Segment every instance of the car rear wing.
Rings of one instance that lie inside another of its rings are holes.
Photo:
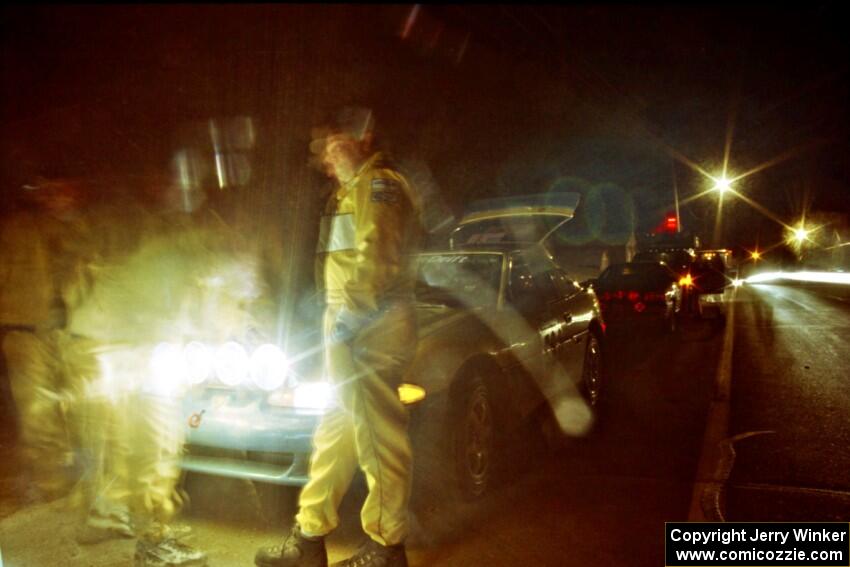
[[[566,222],[573,218],[580,199],[579,193],[552,193],[496,198],[479,200],[470,204],[450,238],[450,244],[453,249],[456,244],[474,245],[508,243],[529,245],[541,243]],[[478,226],[483,229],[482,233],[459,242],[457,237],[464,233],[477,230]],[[493,224],[505,227],[510,226],[517,230],[499,231]]]
[[[505,197],[477,200],[470,204],[460,222],[462,224],[489,219],[511,217],[524,215],[559,216],[569,219],[573,217],[580,200],[580,193],[547,193],[522,196]]]

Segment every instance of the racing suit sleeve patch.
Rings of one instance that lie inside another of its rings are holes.
[[[397,203],[399,200],[400,185],[395,179],[378,178],[371,181],[371,201],[378,203]]]

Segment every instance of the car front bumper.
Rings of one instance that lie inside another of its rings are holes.
[[[227,477],[254,480],[283,485],[302,486],[307,482],[313,434],[325,410],[305,410],[270,406],[259,393],[209,388],[190,392],[183,400],[182,407],[186,439],[186,453],[182,460],[182,469],[189,471]]]

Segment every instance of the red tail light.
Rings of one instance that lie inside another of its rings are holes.
[[[614,292],[613,297],[616,299],[623,299],[625,295],[625,292],[621,290]]]
[[[638,302],[634,304],[634,309],[639,313],[643,312],[645,310],[646,306],[643,302]]]
[[[600,295],[599,299],[602,301],[606,302],[610,301],[612,297],[610,292],[605,292]]]
[[[627,295],[629,301],[633,303],[636,302],[640,301],[641,297],[640,293],[636,291],[629,291]]]

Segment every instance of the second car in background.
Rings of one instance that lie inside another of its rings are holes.
[[[652,326],[670,332],[676,331],[678,326],[678,316],[682,303],[682,292],[679,282],[679,275],[663,262],[632,262],[611,265],[595,280],[591,281],[599,301],[605,323],[614,330],[630,326]]]

